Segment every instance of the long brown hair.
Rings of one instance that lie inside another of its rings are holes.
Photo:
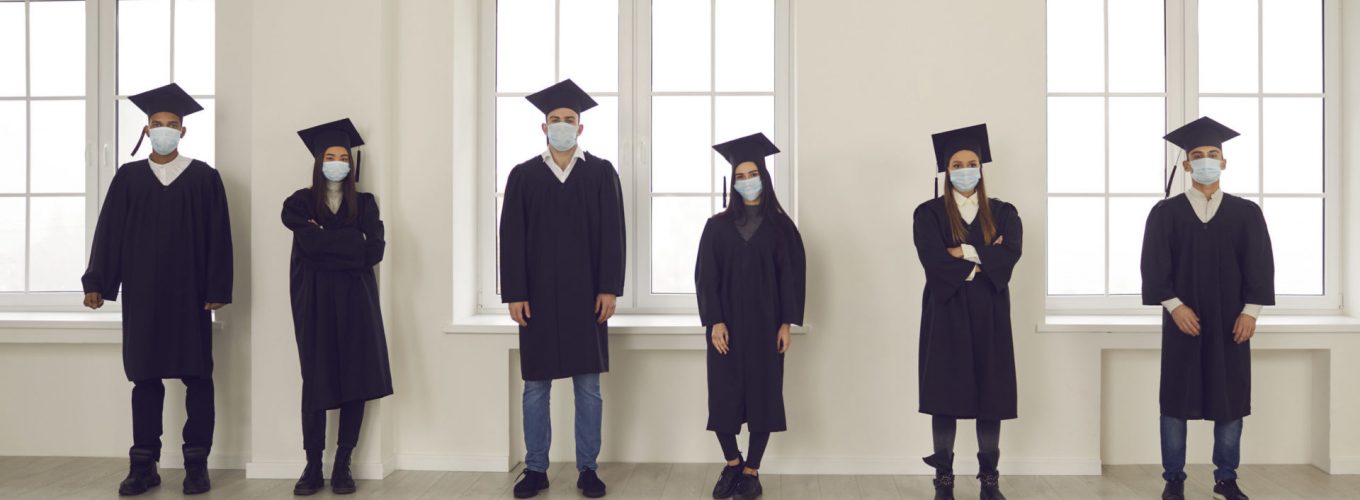
[[[315,157],[314,162],[313,177],[311,190],[313,199],[314,211],[318,219],[331,213],[326,203],[327,199],[328,180],[324,176],[322,168],[325,153],[324,151]],[[352,224],[357,218],[358,205],[357,198],[357,191],[353,159],[350,159],[351,171],[343,181],[341,189],[343,204],[346,209],[343,213],[335,213],[345,224]]]
[[[992,245],[997,235],[993,217],[990,208],[984,178],[980,177],[973,196],[977,198],[979,208],[977,216],[981,224],[983,235],[983,245]],[[954,197],[955,189],[949,179],[950,170],[946,168],[944,203],[950,223],[951,233],[955,243],[966,243],[968,232],[964,225]]]

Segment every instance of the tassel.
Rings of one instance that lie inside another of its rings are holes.
[[[1170,171],[1164,189],[1164,199],[1169,198],[1169,195],[1178,165],[1179,165],[1181,156],[1178,153],[1177,161],[1171,164],[1169,169]]]
[[[723,193],[722,197],[723,203],[723,208],[727,208],[728,198],[727,184],[726,175],[723,178]]]
[[[136,156],[137,152],[142,144],[143,140],[147,137],[147,133],[145,129],[144,129],[143,133],[139,135],[139,138],[130,155],[131,156]]]
[[[362,151],[356,151],[356,157],[354,170],[355,178],[355,183],[358,183],[360,179],[360,169],[362,158]]]

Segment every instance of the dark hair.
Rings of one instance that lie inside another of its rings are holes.
[[[751,160],[757,167],[761,181],[762,187],[758,210],[766,223],[773,222],[782,233],[794,228],[792,219],[782,207],[775,192],[764,158]],[[744,209],[745,201],[735,189],[735,170],[742,162],[732,166],[733,174],[729,179],[728,191],[726,208],[716,216],[727,218],[739,224],[744,224],[748,212]]]
[[[322,168],[325,154],[324,150],[315,157],[311,190],[313,199],[314,210],[318,217],[331,213],[326,203],[327,199],[328,181],[325,177]],[[358,207],[357,196],[357,189],[354,178],[355,178],[353,168],[342,183],[341,187],[343,203],[347,209],[343,212],[334,214],[346,223],[353,223],[357,218]],[[353,167],[353,158],[349,162]],[[351,151],[346,147],[347,152]]]
[[[991,245],[996,239],[996,228],[990,208],[985,185],[985,179],[980,177],[973,196],[977,196],[978,208],[978,219],[982,228],[984,245]],[[950,223],[951,234],[955,243],[964,243],[967,239],[967,230],[964,226],[954,196],[955,189],[949,179],[950,170],[946,169],[944,204]]]

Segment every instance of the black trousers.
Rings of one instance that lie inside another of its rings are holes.
[[[165,388],[161,379],[135,381],[132,393],[133,449],[151,450],[158,461],[160,457]],[[185,402],[187,417],[183,430],[184,447],[210,449],[212,444],[215,423],[214,386],[211,377],[181,379],[187,388]]]
[[[344,404],[339,408],[340,414],[338,440],[337,445],[341,448],[356,448],[364,416],[366,401],[357,401]],[[320,410],[314,411],[302,410],[302,426],[305,451],[319,453],[325,449],[326,419],[326,410]]]
[[[748,440],[748,455],[743,466],[758,470],[766,447],[770,437],[770,432],[750,432]],[[736,435],[722,432],[715,432],[725,457],[728,461],[742,458],[737,443]]]

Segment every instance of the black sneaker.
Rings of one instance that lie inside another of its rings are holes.
[[[157,472],[156,460],[153,452],[148,450],[135,449],[130,451],[130,468],[127,476],[119,485],[119,496],[131,496],[143,494],[151,488],[157,486],[161,483],[161,479]]]
[[[1173,481],[1167,481],[1162,494],[1162,500],[1185,500],[1184,491],[1184,480],[1177,480]]]
[[[310,461],[309,459],[302,475],[296,483],[293,493],[296,496],[307,496],[312,495],[320,491],[324,486],[324,480],[322,470],[322,465],[320,461]]]
[[[1213,494],[1216,499],[1223,500],[1249,500],[1249,498],[1238,486],[1235,480],[1227,480],[1223,481],[1218,481],[1213,488]]]
[[[185,476],[183,483],[182,492],[186,495],[193,495],[205,493],[211,489],[207,461],[209,450],[204,447],[191,447],[187,446],[183,448]]]
[[[731,497],[734,493],[741,474],[743,464],[725,466],[722,470],[713,491],[713,499],[726,499]]]
[[[530,498],[536,496],[540,491],[545,490],[549,487],[549,482],[545,473],[525,469],[520,475],[524,478],[515,485],[513,490],[515,498]]]
[[[763,489],[760,483],[757,475],[751,475],[743,473],[740,478],[733,496],[734,500],[753,500],[759,497],[763,494]]]
[[[577,484],[577,488],[581,490],[583,495],[589,498],[600,498],[606,496],[606,485],[599,479],[595,470],[588,469],[580,472]]]

